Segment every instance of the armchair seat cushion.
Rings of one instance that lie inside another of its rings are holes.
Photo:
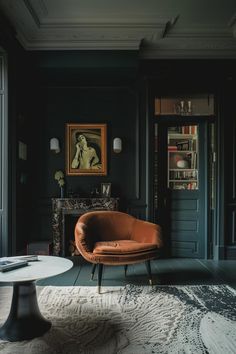
[[[92,211],[86,213],[79,217],[75,227],[75,243],[78,250],[83,257],[88,261],[95,264],[112,265],[123,265],[139,263],[155,259],[160,256],[160,250],[163,244],[161,228],[159,225],[138,219],[128,214],[116,211]]]
[[[128,214],[116,211],[94,211],[88,212],[79,217],[75,227],[75,243],[78,250],[85,259],[95,265],[98,264],[98,292],[100,292],[103,265],[124,265],[127,271],[127,265],[137,263],[146,262],[147,269],[149,276],[149,283],[152,284],[150,261],[159,257],[160,253],[159,251],[163,244],[161,228],[159,225],[146,221],[138,219]],[[93,279],[95,267],[93,267],[91,275]]]
[[[157,245],[152,243],[143,243],[132,240],[112,240],[114,241],[110,241],[96,242],[94,245],[93,253],[97,255],[102,254],[118,255],[125,254],[131,254],[136,253],[145,252],[157,249]]]

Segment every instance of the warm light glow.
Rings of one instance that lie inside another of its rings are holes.
[[[120,153],[122,150],[122,141],[121,139],[117,137],[118,138],[114,138],[113,141],[113,151],[116,153]]]
[[[56,153],[59,153],[60,151],[59,140],[56,138],[51,138],[50,141],[50,150]]]

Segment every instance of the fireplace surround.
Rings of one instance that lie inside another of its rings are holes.
[[[112,211],[118,209],[119,198],[52,198],[52,225],[53,247],[53,255],[65,257],[66,255],[66,244],[67,240],[66,229],[65,224],[66,216],[71,215],[80,217],[79,216],[89,211],[100,210],[108,210]]]

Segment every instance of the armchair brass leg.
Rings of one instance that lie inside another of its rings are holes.
[[[100,295],[101,287],[102,276],[103,268],[103,264],[100,264],[99,262],[98,267],[98,292]]]
[[[124,265],[125,278],[127,275],[127,273],[128,265]]]
[[[93,280],[94,274],[96,269],[96,265],[98,264],[93,264],[91,272],[91,276],[90,280]]]
[[[145,263],[149,279],[149,283],[152,287],[153,283],[151,271],[151,267],[150,260],[146,261],[145,262]]]

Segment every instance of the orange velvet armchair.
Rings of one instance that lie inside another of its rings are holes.
[[[161,229],[158,225],[138,219],[128,214],[116,211],[94,211],[83,214],[78,220],[75,227],[75,243],[78,250],[86,260],[94,264],[91,276],[93,277],[96,265],[98,265],[98,292],[100,293],[103,265],[125,265],[125,272],[128,265],[143,262],[145,262],[149,277],[150,285],[152,282],[150,260],[157,258],[159,255],[160,249],[163,245]]]

